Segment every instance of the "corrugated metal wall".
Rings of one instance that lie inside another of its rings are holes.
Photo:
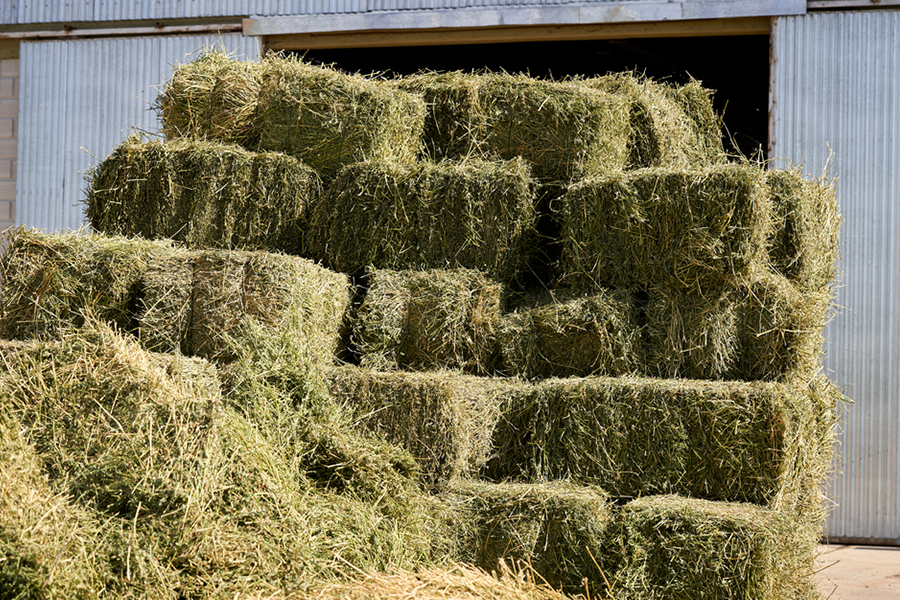
[[[837,301],[844,308],[828,328],[826,367],[855,403],[845,409],[842,440],[843,472],[829,488],[836,506],[827,522],[829,537],[858,541],[868,540],[900,544],[900,251],[900,49],[900,11],[826,13],[775,19],[772,36],[773,62],[771,89],[771,155],[789,158],[813,175],[819,174],[831,157],[831,172],[838,177],[837,187],[844,221],[841,237],[843,278]]]
[[[84,172],[109,154],[134,128],[150,132],[158,132],[157,115],[151,108],[158,93],[156,86],[171,76],[172,65],[186,62],[201,48],[214,44],[239,56],[256,57],[259,53],[258,39],[231,34],[219,36],[176,36],[40,42],[23,42],[21,48],[20,113],[18,161],[16,222],[50,231],[79,228],[84,221]]]

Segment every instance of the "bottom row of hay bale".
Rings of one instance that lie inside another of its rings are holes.
[[[586,482],[492,483],[467,479],[465,468],[434,491],[423,490],[416,462],[402,446],[371,434],[377,427],[359,428],[363,417],[378,420],[379,406],[364,414],[338,393],[330,397],[310,357],[299,354],[274,363],[266,351],[250,344],[227,369],[219,371],[204,360],[152,353],[107,327],[90,325],[87,330],[65,330],[58,341],[3,342],[0,351],[5,367],[0,380],[0,587],[21,598],[232,598],[301,590],[320,582],[347,580],[352,567],[372,573],[468,562],[489,570],[499,568],[500,559],[521,560],[554,587],[595,597],[756,599],[811,598],[810,572],[822,511],[817,497],[800,511],[800,494],[778,493],[766,505],[652,494],[633,499]],[[428,415],[444,414],[469,426],[467,464],[484,460],[485,434],[472,424],[502,417],[503,404],[472,405],[479,393],[498,401],[505,396],[491,385],[514,391],[518,384],[449,374],[434,380],[446,390],[408,420],[422,422],[420,448],[428,448]],[[811,415],[805,430],[784,411],[776,413],[767,432],[794,431],[790,448],[806,448],[806,454],[764,450],[782,483],[814,466],[818,438],[825,439],[826,410],[793,408]],[[442,400],[455,389],[457,408]],[[780,384],[767,384],[773,399]]]

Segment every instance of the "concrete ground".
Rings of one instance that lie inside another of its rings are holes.
[[[840,545],[822,545],[819,552],[816,579],[822,598],[832,600],[900,600],[900,547]]]

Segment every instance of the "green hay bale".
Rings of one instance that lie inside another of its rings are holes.
[[[721,136],[719,121],[714,112],[710,100],[711,92],[702,88],[697,82],[677,87],[627,73],[620,73],[587,80],[587,84],[606,92],[625,96],[630,104],[629,168],[663,167],[695,168],[699,165],[724,163],[725,159]]]
[[[796,375],[807,379],[819,370],[823,340],[822,336],[831,302],[831,292],[801,291],[783,276],[764,271],[756,273],[741,286],[742,300],[737,309],[739,357],[734,367],[733,378],[749,380],[787,380]]]
[[[832,401],[802,385],[790,386],[782,384],[624,378],[589,378],[545,381],[528,392],[510,400],[494,436],[494,457],[483,473],[495,482],[509,479],[531,481],[565,479],[597,485],[614,496],[633,497],[662,493],[675,493],[713,500],[741,501],[773,506],[789,504],[807,488],[806,471],[821,475],[823,450],[817,423],[834,410]]]
[[[536,298],[525,307],[503,317],[498,335],[504,369],[507,374],[535,378],[596,375],[617,376],[639,372],[643,361],[637,311],[632,295],[626,291],[602,291],[594,295],[570,298],[566,295]]]
[[[455,73],[424,73],[400,81],[401,88],[422,93],[431,110],[428,116],[426,147],[432,151],[435,159],[469,156],[497,157],[507,160],[521,155],[531,166],[535,176],[543,183],[565,183],[587,175],[622,169],[626,162],[629,127],[628,104],[624,98],[595,89],[576,81],[549,81],[502,73],[467,74]]]
[[[739,356],[738,291],[731,287],[719,292],[701,294],[656,287],[649,289],[646,310],[646,375],[668,378],[707,379],[723,379],[735,374]]]
[[[266,249],[297,253],[303,245],[303,236],[308,226],[309,207],[322,194],[322,184],[317,174],[310,168],[292,157],[274,153],[254,153],[232,145],[183,139],[166,142],[142,142],[135,136],[124,142],[92,172],[88,195],[87,216],[94,230],[102,233],[153,238],[172,238],[195,248],[237,248]]]
[[[819,597],[812,580],[813,566],[819,523],[805,522],[759,507],[745,504],[712,502],[671,496],[639,498],[624,507],[617,523],[619,531],[610,541],[608,552],[618,555],[619,566],[611,580],[611,596],[619,600],[714,600],[776,600],[791,598],[811,600]]]
[[[373,269],[368,272],[369,288],[360,307],[355,337],[363,366],[377,370],[458,368],[476,374],[486,374],[492,372],[496,362],[496,335],[500,320],[501,286],[477,271],[463,269],[422,271],[398,271]]]
[[[767,170],[767,181],[772,200],[774,223],[769,253],[773,267],[804,291],[825,293],[834,282],[839,254],[838,237],[841,218],[839,214],[833,185],[820,181],[804,180],[798,170]]]
[[[329,271],[307,260],[291,256],[258,252],[201,251],[190,254],[193,281],[188,332],[184,335],[187,345],[185,353],[227,362],[235,357],[235,350],[247,334],[248,321],[264,329],[275,338],[282,331],[290,332],[293,342],[307,346],[316,360],[324,364],[333,362],[341,335],[344,315],[350,304],[350,284],[347,276]]]
[[[458,480],[448,494],[459,512],[461,534],[467,537],[468,555],[464,560],[488,571],[499,571],[503,560],[529,565],[549,586],[571,593],[584,592],[587,585],[592,597],[606,591],[601,562],[608,529],[614,518],[611,504],[603,491],[597,488],[581,487],[565,482],[542,484],[491,484]]]
[[[8,252],[3,256],[4,287],[0,299],[0,332],[5,339],[25,339],[33,337],[53,337],[66,327],[80,327],[90,317],[139,335],[148,348],[227,361],[234,359],[234,349],[248,334],[250,324],[268,329],[272,337],[289,330],[293,343],[309,345],[316,360],[331,364],[342,334],[344,314],[350,303],[349,278],[298,257],[260,252],[228,251],[189,251],[173,247],[170,243],[94,235],[48,235],[21,229],[13,234]]]
[[[72,234],[51,235],[21,228],[8,233],[8,246],[0,261],[3,283],[0,299],[0,336],[4,339],[24,339],[55,336],[62,328],[81,326],[90,315],[126,330],[132,330],[136,304],[141,292],[143,274],[151,263],[175,254],[175,250],[168,241],[152,242],[145,240]]]
[[[372,77],[346,74],[331,68],[314,66],[292,57],[274,56],[263,60],[258,119],[261,149],[280,152],[295,156],[321,173],[325,179],[330,179],[345,165],[371,159],[410,163],[414,161],[420,149],[426,107],[420,96],[404,92],[385,82]]]
[[[334,399],[351,407],[357,416],[355,421],[359,427],[372,432],[407,450],[417,459],[425,484],[432,488],[441,488],[452,478],[475,474],[485,463],[490,455],[492,434],[500,415],[500,407],[511,397],[524,392],[524,386],[513,380],[478,378],[450,372],[410,373],[385,373],[352,367],[342,367],[329,370],[324,374]]]
[[[214,50],[205,52],[193,62],[176,67],[170,80],[166,82],[156,104],[161,119],[161,131],[170,139],[182,137],[223,141],[250,147],[254,145],[258,136],[254,116],[259,98],[261,73],[259,63],[233,60],[223,52]]]
[[[374,162],[359,163],[346,168],[332,185],[328,197],[314,207],[309,256],[322,260],[329,267],[342,272],[358,272],[368,266],[385,269],[465,268],[480,270],[501,283],[513,280],[528,256],[527,243],[533,227],[536,201],[535,184],[525,163],[519,159],[503,162],[473,160],[457,163],[422,164],[414,167]]]
[[[584,181],[570,187],[561,201],[563,281],[575,287],[605,286],[615,288],[661,285],[696,293],[721,288],[765,260],[766,240],[770,230],[770,212],[763,170],[752,164],[731,164],[694,170],[648,169]]]

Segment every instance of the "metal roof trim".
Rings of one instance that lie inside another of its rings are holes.
[[[283,35],[305,33],[376,30],[443,29],[487,27],[550,25],[582,25],[591,24],[713,19],[806,14],[806,0],[723,1],[717,0],[691,0],[683,2],[654,1],[550,6],[513,6],[498,8],[437,9],[369,12],[365,13],[269,17],[257,17],[244,20],[243,33],[248,36]]]

